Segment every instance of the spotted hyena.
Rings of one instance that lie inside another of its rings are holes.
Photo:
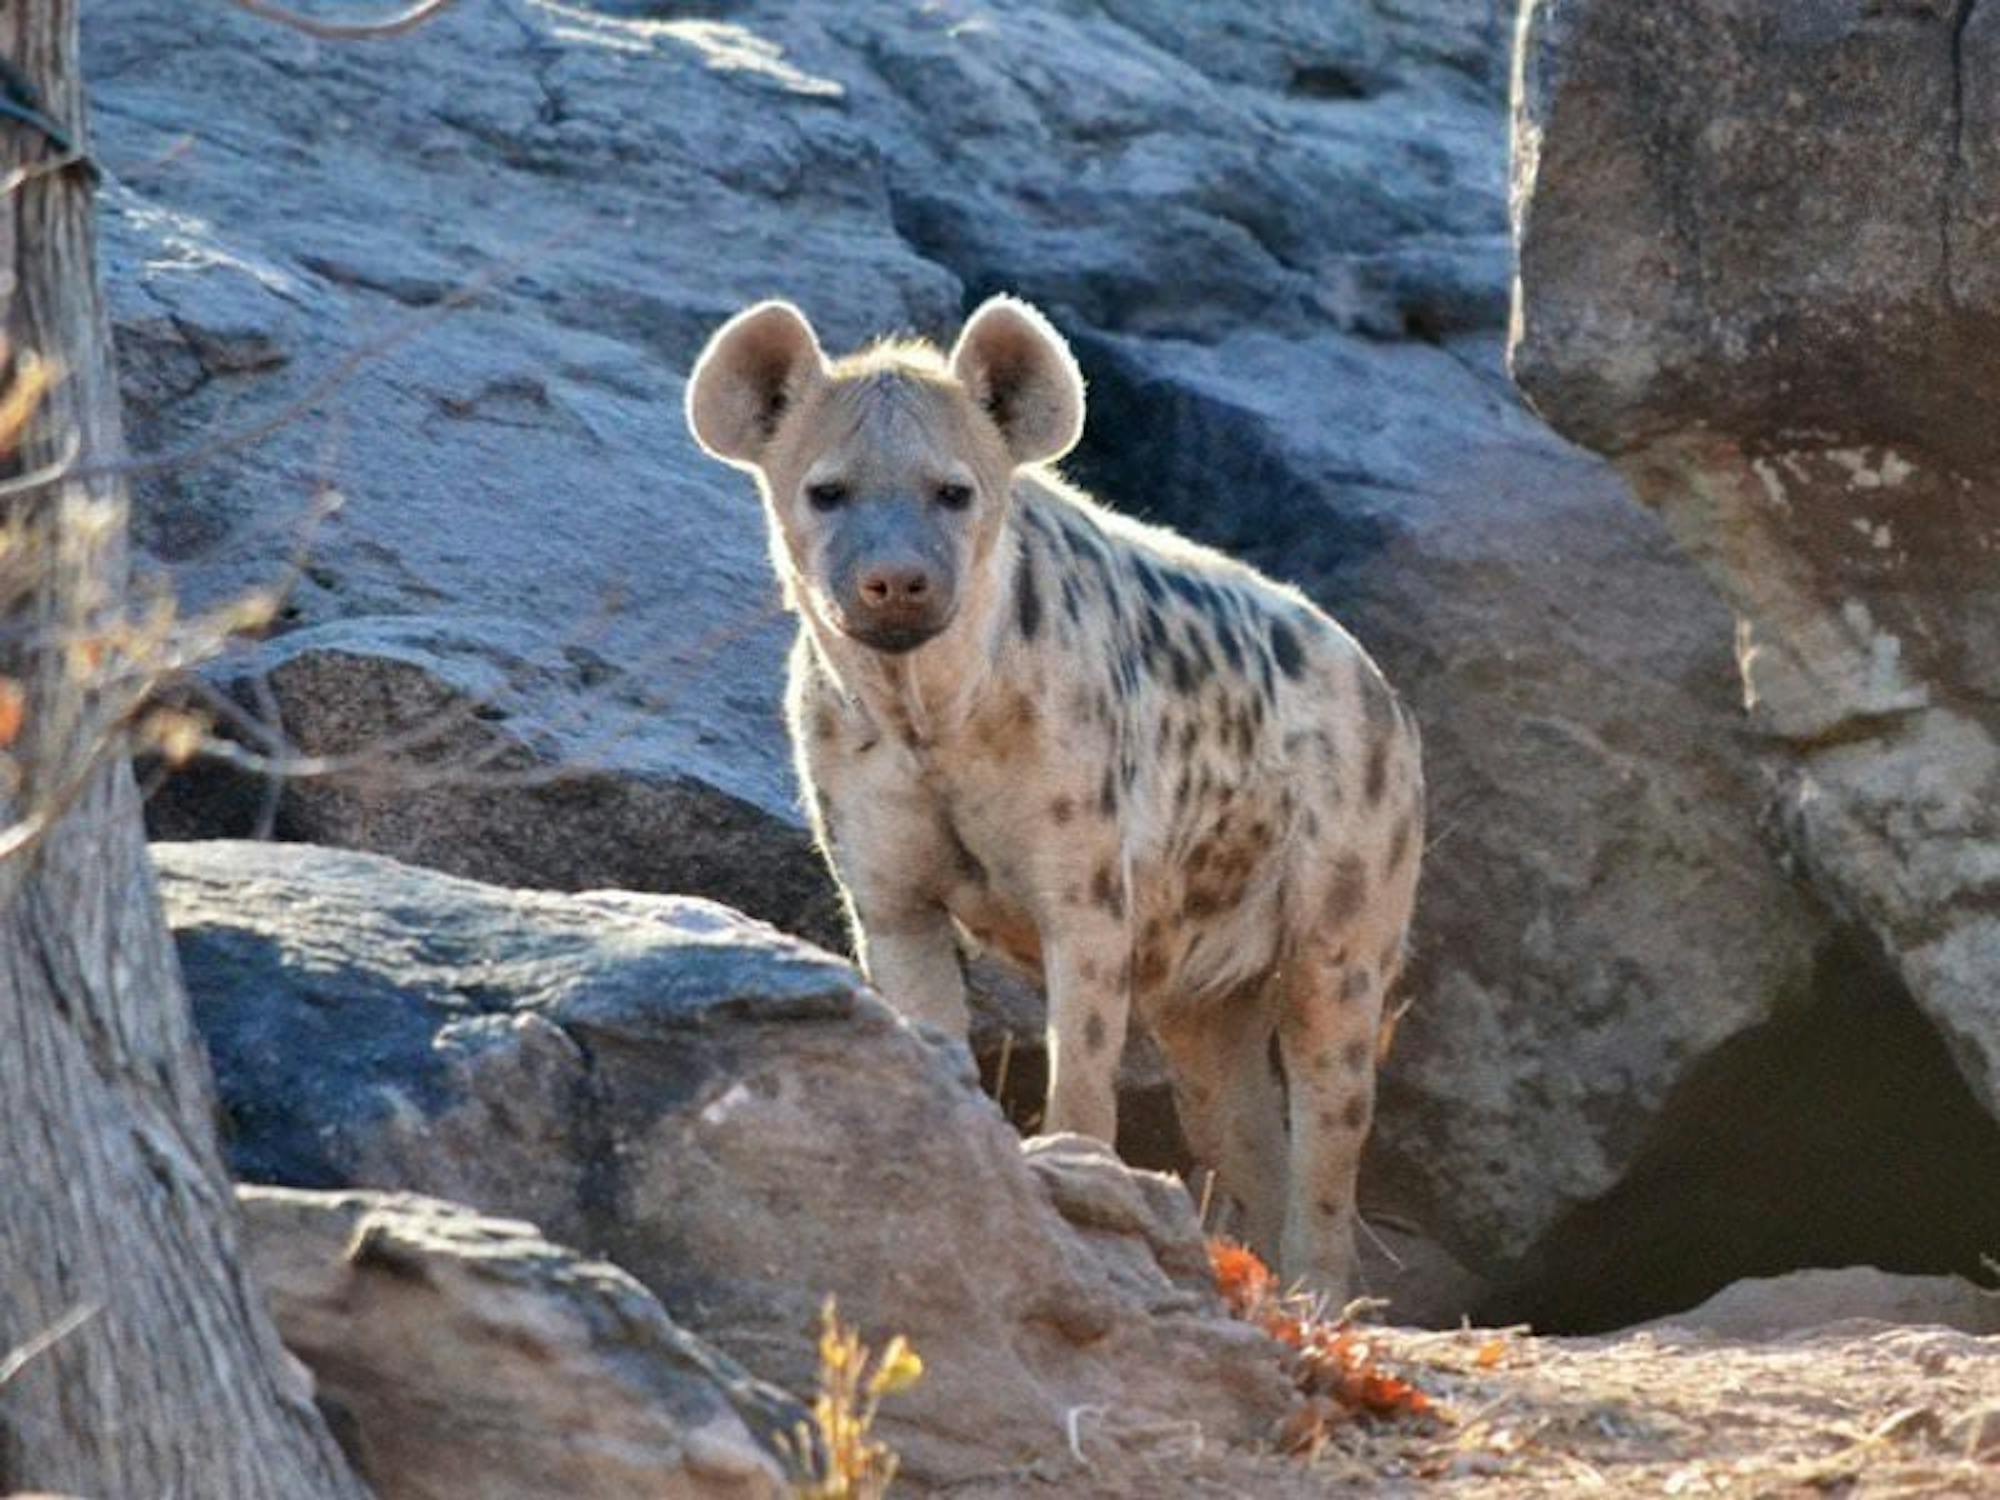
[[[1050,468],[1080,437],[1084,385],[1066,344],[1035,309],[998,297],[978,309],[948,356],[923,343],[890,342],[829,362],[805,316],[785,302],[752,306],[717,332],[692,373],[686,411],[707,451],[756,475],[767,511],[773,561],[802,626],[790,663],[788,719],[815,829],[844,889],[864,970],[898,1010],[962,1037],[968,1027],[959,945],[964,934],[1041,974],[1049,994],[1047,1128],[1113,1138],[1115,1069],[1134,1006],[1168,1058],[1187,1139],[1238,1207],[1245,1236],[1292,1277],[1340,1295],[1351,1271],[1356,1166],[1371,1116],[1383,1001],[1401,968],[1423,841],[1422,775],[1415,726],[1360,645],[1297,592],[1211,550],[1100,507]]]

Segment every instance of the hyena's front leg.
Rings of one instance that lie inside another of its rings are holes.
[[[1049,1093],[1042,1127],[1045,1132],[1075,1131],[1115,1145],[1117,1117],[1116,1080],[1128,1023],[1131,968],[1122,874],[1109,858],[1092,866],[1077,885],[1081,900],[1066,904],[1045,925],[1043,939],[1045,984],[1048,998]]]
[[[953,924],[942,904],[865,898],[850,889],[850,908],[854,920],[857,957],[868,979],[900,1014],[915,1022],[932,1025],[954,1038],[965,1040],[969,1027],[969,1014]]]
[[[940,870],[948,865],[950,852],[927,809],[874,785],[840,763],[801,757],[801,772],[814,831],[839,885],[849,918],[857,959],[869,981],[900,1014],[963,1040],[970,1027],[954,925],[937,892]],[[874,813],[865,827],[846,817],[847,807],[869,805]]]

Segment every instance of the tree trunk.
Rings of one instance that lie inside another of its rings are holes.
[[[211,1085],[155,893],[122,735],[118,680],[130,657],[107,630],[122,612],[126,584],[123,481],[99,473],[8,501],[0,545],[0,673],[25,692],[25,712],[0,767],[0,827],[51,815],[46,835],[0,863],[0,1359],[82,1311],[84,1320],[28,1358],[0,1364],[0,1489],[47,1489],[118,1500],[363,1496],[310,1400],[303,1370],[283,1351],[238,1264],[236,1214],[215,1141]],[[31,471],[78,447],[85,466],[121,454],[116,388],[97,280],[89,179],[74,167],[35,173],[0,200],[0,291],[9,346],[57,360],[61,372],[19,446],[18,465]],[[45,114],[82,137],[75,0],[0,0],[0,48],[37,91]],[[61,152],[37,127],[0,117],[0,171],[48,166]]]

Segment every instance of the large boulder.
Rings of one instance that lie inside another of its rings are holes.
[[[945,335],[968,302],[1002,286],[1041,300],[1078,343],[1095,403],[1079,473],[1120,504],[1250,555],[1348,620],[1412,699],[1426,732],[1435,812],[1408,1017],[1389,1067],[1363,1194],[1372,1221],[1445,1265],[1452,1295],[1428,1304],[1398,1287],[1399,1312],[1453,1319],[1486,1283],[1503,1288],[1695,1109],[1703,1064],[1814,989],[1830,923],[1759,845],[1755,767],[1735,732],[1724,610],[1605,466],[1557,442],[1522,412],[1500,374],[1508,263],[1501,86],[1510,9],[1492,0],[1338,0],[1320,5],[1009,0],[976,8],[734,3],[722,19],[662,19],[644,5],[462,6],[422,33],[363,51],[316,45],[221,7],[106,0],[90,39],[103,149],[121,177],[106,193],[110,289],[138,442],[209,454],[146,481],[139,535],[198,605],[279,574],[319,490],[336,486],[346,505],[315,529],[275,638],[210,670],[227,714],[275,721],[301,750],[360,761],[363,777],[298,777],[265,796],[230,773],[181,777],[154,802],[162,833],[271,833],[372,849],[485,880],[573,889],[612,885],[709,894],[825,943],[842,941],[829,888],[803,838],[776,709],[783,638],[748,486],[695,453],[676,410],[686,366],[717,319],[758,295],[798,297],[836,345],[896,326]],[[1128,1111],[1172,1159],[1157,1076],[1139,1072]],[[209,438],[297,401],[310,413],[249,447]],[[1039,1067],[1031,1020],[1009,1055],[1017,1087]]]
[[[553,1240],[599,1253],[640,1280],[680,1324],[759,1376],[797,1394],[814,1387],[818,1314],[829,1293],[873,1341],[902,1332],[926,1359],[927,1376],[884,1413],[884,1429],[918,1478],[939,1481],[1066,1452],[1066,1413],[1102,1407],[1136,1423],[1191,1423],[1220,1440],[1262,1437],[1290,1400],[1275,1345],[1218,1310],[1192,1201],[1177,1180],[1124,1168],[1104,1146],[1068,1137],[1023,1145],[978,1088],[964,1047],[911,1029],[862,986],[851,966],[706,900],[625,893],[558,894],[501,890],[363,855],[295,845],[220,843],[155,846],[198,1022],[213,1054],[234,1167],[248,1181],[417,1191],[533,1223]]]
[[[1672,7],[1537,2],[1525,14],[1516,138],[1520,297],[1514,372],[1541,412],[1562,431],[1610,455],[1734,608],[1743,700],[1773,782],[1770,830],[1831,906],[1860,922],[1885,956],[1891,1000],[1916,1004],[1945,1043],[1971,1096],[2000,1119],[2000,618],[1993,559],[2000,539],[2000,338],[1999,11],[1967,1],[1704,0]]]
[[[530,1226],[414,1195],[332,1193],[246,1186],[238,1190],[248,1269],[268,1301],[284,1344],[314,1373],[316,1393],[358,1469],[381,1500],[542,1500],[551,1495],[586,1495],[613,1500],[778,1500],[790,1492],[771,1437],[809,1419],[804,1408],[756,1382],[673,1324],[653,1297],[625,1272],[549,1243]]]

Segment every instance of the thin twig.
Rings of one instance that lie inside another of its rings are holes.
[[[229,0],[238,8],[258,17],[293,29],[318,39],[344,42],[394,37],[414,30],[441,15],[455,0],[418,0],[403,11],[377,19],[361,21],[330,21],[304,15],[268,0]]]
[[[95,1304],[82,1304],[64,1314],[54,1325],[13,1350],[0,1360],[0,1387],[4,1387],[30,1363],[98,1314],[100,1307]]]

